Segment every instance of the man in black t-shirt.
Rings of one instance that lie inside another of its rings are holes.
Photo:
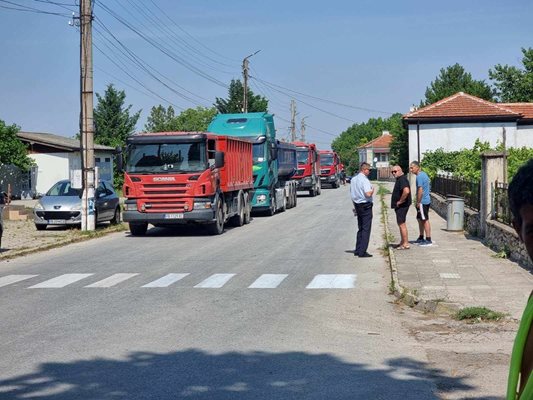
[[[391,207],[395,210],[397,222],[400,230],[401,240],[399,244],[396,248],[399,250],[405,250],[410,248],[408,240],[408,233],[406,223],[406,218],[409,207],[411,205],[410,186],[409,182],[402,169],[399,165],[393,166],[391,171],[396,180],[391,199]]]

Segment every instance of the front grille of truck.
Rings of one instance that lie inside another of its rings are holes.
[[[181,195],[186,194],[188,189],[185,183],[175,184],[147,184],[146,183],[142,186],[143,195],[148,197],[151,196],[160,196],[177,195]]]
[[[186,211],[185,206],[188,202],[185,200],[173,199],[171,200],[149,201],[144,202],[145,210],[146,214],[147,213],[178,212],[182,212]],[[187,208],[188,211],[192,208],[190,204]]]

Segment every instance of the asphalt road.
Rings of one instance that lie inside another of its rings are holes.
[[[269,217],[255,217],[250,225],[226,230],[222,236],[206,236],[201,229],[150,229],[146,237],[132,237],[124,232],[0,263],[0,399],[270,399],[435,399],[435,370],[428,365],[424,351],[405,329],[388,292],[390,272],[378,249],[383,245],[378,203],[375,208],[370,250],[375,257],[363,259],[353,257],[355,224],[347,187],[324,191],[316,198],[300,196],[297,208]]]

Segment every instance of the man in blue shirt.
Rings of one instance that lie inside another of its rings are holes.
[[[410,165],[410,171],[416,175],[416,202],[417,216],[419,227],[419,236],[416,242],[421,246],[431,246],[433,243],[431,239],[431,228],[429,220],[429,213],[431,200],[430,195],[430,179],[428,175],[420,169],[420,165],[418,161],[413,161]],[[425,240],[424,237],[424,232],[425,234]]]
[[[374,189],[368,179],[370,171],[370,165],[364,161],[360,166],[359,173],[350,180],[350,193],[357,217],[358,225],[358,230],[356,238],[356,246],[353,255],[361,258],[372,257],[367,251],[369,243],[373,214],[372,213]]]

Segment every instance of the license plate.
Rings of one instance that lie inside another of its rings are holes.
[[[55,219],[51,219],[53,220],[48,220],[48,223],[51,224],[65,224],[66,222],[65,220]]]
[[[171,214],[165,214],[164,217],[166,219],[183,219],[184,215],[183,213],[173,213]]]

